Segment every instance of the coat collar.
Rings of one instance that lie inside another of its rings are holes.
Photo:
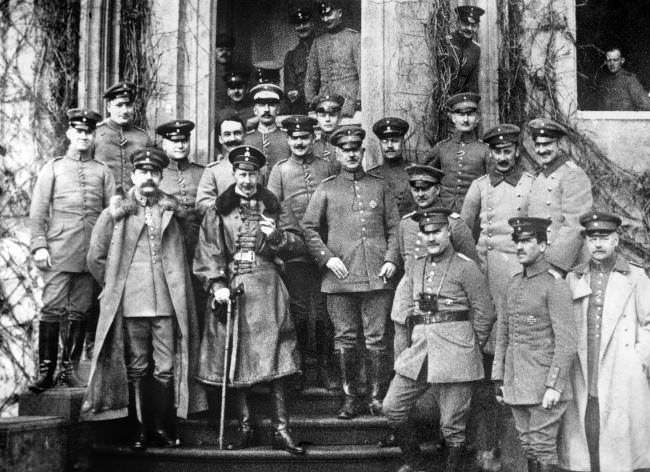
[[[170,161],[168,168],[169,169],[173,171],[180,170],[178,171],[183,171],[189,168],[190,167],[190,163],[188,159],[184,158],[185,159],[172,159],[168,160]]]
[[[315,159],[315,157],[313,153],[312,154],[304,156],[303,158],[299,158],[293,155],[293,153],[290,157],[290,160],[301,165],[304,164],[311,164]]]
[[[137,213],[137,208],[138,204],[135,197],[135,190],[132,188],[125,197],[118,195],[113,196],[110,201],[109,210],[114,219],[119,221],[120,220]],[[176,212],[180,207],[180,206],[176,198],[161,191],[159,191],[156,196],[157,203],[166,211]]]
[[[478,142],[478,133],[476,129],[470,132],[461,132],[454,130],[451,137],[451,141],[458,144],[461,143],[467,144],[469,143]]]
[[[526,267],[523,272],[524,276],[529,279],[534,277],[545,272],[548,272],[551,268],[550,264],[541,256],[538,260],[531,265]]]
[[[227,215],[237,208],[241,206],[241,200],[245,198],[235,192],[235,184],[231,184],[231,186],[218,197],[215,202],[215,206],[217,213],[223,216]],[[264,206],[264,210],[270,213],[278,213],[280,210],[280,203],[273,193],[259,185],[258,184],[256,191],[249,199],[250,200],[256,199],[262,202]]]
[[[494,187],[498,186],[500,183],[504,181],[514,187],[518,184],[523,174],[523,171],[519,165],[515,165],[509,172],[505,174],[493,169],[489,173],[490,184]]]
[[[546,177],[550,176],[553,173],[561,166],[568,161],[568,157],[564,154],[560,154],[554,161],[547,165],[541,167],[541,171],[544,175]]]
[[[74,160],[83,162],[88,161],[93,159],[93,155],[92,152],[79,152],[73,151],[69,148],[65,155],[66,158]]]
[[[626,259],[619,254],[617,254],[613,269],[613,271],[619,272],[623,274],[628,274],[630,271],[630,266]],[[580,277],[584,276],[586,274],[590,271],[590,263],[589,261],[579,265],[575,267],[573,271]]]
[[[361,165],[358,169],[353,172],[348,171],[344,169],[341,170],[340,174],[345,180],[356,181],[362,179],[366,174]]]

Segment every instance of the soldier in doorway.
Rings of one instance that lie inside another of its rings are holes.
[[[219,33],[216,38],[215,49],[215,77],[223,77],[231,70],[233,51],[235,44],[235,38],[225,33]],[[215,86],[215,110],[221,110],[228,102],[227,93],[227,84],[217,80]]]
[[[230,115],[235,114],[241,117],[247,125],[247,129],[254,127],[252,121],[255,116],[252,102],[248,93],[248,86],[250,78],[250,72],[246,70],[243,66],[233,66],[232,70],[224,75],[223,79],[226,85],[226,92],[227,98],[224,107],[217,111],[217,123],[224,117]]]
[[[450,43],[450,62],[452,81],[449,88],[449,95],[465,92],[479,93],[479,77],[481,48],[474,40],[479,24],[480,18],[486,11],[476,6],[465,5],[456,8],[458,21],[457,30],[453,33]]]
[[[312,18],[312,6],[309,1],[304,0],[290,6],[289,13],[289,21],[293,25],[299,41],[296,47],[286,54],[284,62],[284,83],[286,96],[289,102],[289,113],[294,114],[307,114],[308,106],[304,93],[304,87],[308,56],[314,39],[314,24]]]

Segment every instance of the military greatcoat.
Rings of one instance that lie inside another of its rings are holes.
[[[585,172],[566,156],[562,155],[557,157],[551,164],[543,168],[533,181],[530,194],[528,216],[547,218],[552,221],[547,233],[549,246],[546,252],[546,258],[550,263],[566,272],[579,263],[584,261],[587,257],[583,250],[583,239],[581,235],[582,227],[579,222],[579,217],[592,209],[593,201],[590,181]]]
[[[95,160],[106,164],[113,174],[117,192],[124,194],[132,187],[131,174],[133,170],[130,160],[131,153],[143,147],[153,145],[152,141],[144,130],[133,125],[121,126],[109,118],[97,124],[94,151]]]
[[[540,405],[547,387],[561,392],[561,401],[571,400],[572,392],[569,374],[577,350],[576,325],[573,316],[571,297],[568,285],[561,276],[542,258],[513,277],[508,285],[503,312],[498,316],[497,339],[491,379],[503,382],[504,401],[510,405]]]
[[[471,39],[467,39],[458,32],[454,32],[450,41],[450,62],[452,81],[450,85],[449,92],[449,96],[462,92],[470,92],[479,93],[479,78],[481,47]]]
[[[308,57],[304,91],[307,102],[311,104],[316,96],[339,94],[345,99],[342,109],[342,116],[352,117],[355,111],[357,102],[360,98],[360,68],[361,64],[360,51],[360,32],[341,26],[335,30],[326,32],[314,40]]]
[[[217,198],[214,206],[208,209],[203,220],[193,266],[194,273],[203,283],[207,291],[214,283],[219,287],[233,288],[243,283],[244,294],[237,300],[233,328],[233,347],[231,360],[230,379],[233,386],[243,387],[299,373],[299,354],[296,348],[296,333],[289,311],[288,294],[274,259],[280,254],[285,254],[289,257],[305,253],[305,248],[297,227],[280,231],[277,239],[270,240],[259,229],[259,214],[278,221],[281,205],[272,193],[258,185],[256,193],[248,200],[238,195],[233,184]],[[201,345],[199,380],[207,385],[219,385],[223,383],[225,324],[213,315],[206,323]],[[253,212],[243,208],[242,203],[256,201],[257,210]]]
[[[291,114],[307,114],[309,108],[304,96],[304,88],[308,57],[314,37],[313,35],[305,39],[300,39],[298,44],[294,49],[287,52],[284,62],[284,75],[285,93],[292,91],[298,91],[298,96],[297,100],[289,104]]]

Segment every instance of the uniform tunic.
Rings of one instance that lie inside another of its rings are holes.
[[[485,143],[478,141],[473,133],[467,135],[456,132],[453,136],[438,143],[432,151],[432,155],[427,159],[426,163],[442,170],[446,174],[442,177],[440,196],[443,206],[457,212],[461,210],[464,198],[473,180],[487,173],[489,158],[489,147]]]
[[[279,128],[275,128],[272,132],[266,133],[262,133],[259,128],[246,134],[244,140],[244,144],[254,146],[263,151],[266,158],[265,175],[268,176],[268,172],[270,172],[275,164],[281,160],[286,159],[291,155],[287,140],[287,134]]]
[[[575,322],[570,315],[572,311],[571,296],[568,285],[557,272],[553,271],[548,263],[542,258],[512,277],[507,290],[504,308],[498,319],[497,340],[492,375],[493,380],[503,381],[504,401],[510,405],[540,405],[547,387],[561,392],[561,402],[573,398],[568,374],[577,351]]]
[[[133,125],[121,126],[109,118],[97,125],[95,142],[94,147],[95,159],[106,164],[112,172],[115,182],[117,192],[125,193],[132,187],[131,174],[133,170],[130,160],[130,156],[135,150],[154,144],[144,130]]]
[[[590,180],[584,171],[565,156],[557,157],[551,164],[542,169],[533,181],[530,194],[528,216],[546,218],[552,221],[547,234],[549,246],[545,254],[546,258],[550,263],[567,272],[578,263],[585,259],[585,254],[581,255],[583,241],[579,219],[581,215],[591,210],[593,203]]]
[[[341,26],[334,30],[326,32],[314,40],[308,57],[304,91],[307,102],[311,103],[316,96],[337,94],[342,96],[345,100],[342,109],[342,115],[350,117],[354,114],[357,102],[360,98],[360,32]]]
[[[234,183],[233,168],[231,163],[227,158],[223,158],[215,162],[208,164],[202,174],[197,187],[196,200],[196,207],[202,214],[210,207],[214,205],[216,198]]]
[[[163,170],[163,177],[159,188],[164,192],[175,197],[180,204],[181,210],[178,214],[178,220],[185,236],[188,249],[188,256],[193,258],[194,250],[198,237],[198,233],[201,221],[201,216],[196,208],[198,185],[200,180],[205,170],[204,166],[185,159],[178,160],[170,159],[170,163],[168,167]]]
[[[458,32],[454,32],[450,41],[450,62],[452,81],[450,85],[449,92],[449,96],[462,92],[470,92],[479,93],[479,78],[481,47],[471,39],[467,39]]]
[[[511,236],[512,228],[508,223],[508,219],[517,216],[527,216],[529,195],[533,180],[533,176],[516,167],[511,173],[505,176],[494,169],[487,175],[477,178],[470,186],[465,198],[461,212],[461,217],[472,229],[480,223],[480,233],[476,247],[479,258],[479,265],[487,278],[491,294],[496,306],[497,313],[501,313],[507,286],[511,277],[522,269],[516,255],[516,248]],[[494,352],[494,332],[487,347],[490,352]]]
[[[314,38],[313,35],[305,39],[300,39],[298,44],[294,49],[287,52],[284,62],[284,75],[285,93],[292,91],[298,91],[298,99],[289,105],[291,114],[307,114],[309,108],[304,95],[304,87],[307,68],[307,61]]]
[[[328,178],[321,182],[309,203],[302,222],[307,246],[311,255],[320,266],[324,266],[331,257],[339,257],[347,267],[349,274],[347,278],[340,280],[329,270],[324,274],[321,290],[326,293],[366,292],[376,290],[392,289],[394,285],[392,278],[385,283],[378,274],[384,262],[400,263],[397,242],[397,230],[399,219],[396,206],[392,195],[385,185],[384,179],[362,171],[350,172],[342,170],[340,174]]]
[[[395,159],[385,159],[383,165],[372,169],[369,171],[380,173],[384,178],[388,187],[392,192],[395,198],[400,217],[401,217],[413,210],[415,205],[410,189],[408,175],[405,169],[411,164],[403,158],[397,158]]]
[[[217,112],[217,119],[214,123],[219,123],[221,119],[227,116],[233,115],[233,114],[241,118],[248,129],[248,121],[256,117],[255,116],[252,102],[246,98],[239,102],[233,101],[228,97],[222,108],[219,108]]]
[[[625,70],[621,70],[615,74],[605,70],[597,79],[597,110],[620,111],[646,111],[650,110],[650,99],[635,74]]]

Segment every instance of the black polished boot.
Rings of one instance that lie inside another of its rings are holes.
[[[462,462],[465,455],[466,450],[464,445],[448,445],[447,452],[447,458],[445,467],[444,472],[459,472],[464,469],[462,469]]]
[[[151,442],[154,446],[167,448],[176,447],[180,443],[173,432],[176,420],[174,406],[174,390],[173,379],[167,379],[163,380],[155,378],[152,381],[152,415],[153,413]]]
[[[336,366],[336,361],[333,346],[331,342],[332,337],[326,320],[316,320],[316,331],[318,334],[316,337],[317,375],[318,384],[330,391],[337,391],[341,389],[340,374]]]
[[[398,470],[401,472],[409,472],[424,471],[426,463],[417,439],[413,426],[409,423],[396,427],[394,431],[396,445],[400,446],[405,464]]]
[[[137,379],[129,382],[128,387],[129,400],[128,411],[131,434],[130,447],[135,450],[144,450],[146,447],[146,427],[144,423],[143,406],[143,388],[141,379]]]
[[[338,351],[341,372],[343,392],[345,396],[344,401],[337,415],[339,419],[350,419],[354,418],[360,414],[361,410],[359,403],[358,392],[358,385],[359,367],[356,349],[342,349]]]
[[[54,377],[57,361],[59,326],[58,322],[53,323],[40,321],[39,326],[39,376],[33,384],[29,385],[28,389],[34,393],[40,393],[54,386],[55,384]]]
[[[253,432],[250,408],[248,402],[248,389],[236,389],[235,394],[236,398],[236,402],[239,418],[239,425],[235,439],[227,444],[226,448],[229,450],[236,450],[248,448],[253,444]]]
[[[370,401],[368,405],[369,411],[371,415],[376,416],[382,415],[382,403],[384,395],[383,390],[383,386],[385,367],[385,355],[384,351],[369,351],[370,364],[370,368],[368,372],[368,379],[370,386]]]
[[[285,396],[285,388],[283,379],[277,379],[272,382],[272,392],[274,407],[274,425],[275,431],[273,436],[272,445],[272,449],[284,450],[295,455],[301,455],[305,454],[305,449],[294,442],[290,434],[288,427],[289,422]]]
[[[69,320],[66,324],[63,336],[62,366],[61,379],[62,383],[67,387],[76,388],[86,387],[86,383],[78,376],[78,369],[83,349],[85,334],[85,323],[81,320]]]

